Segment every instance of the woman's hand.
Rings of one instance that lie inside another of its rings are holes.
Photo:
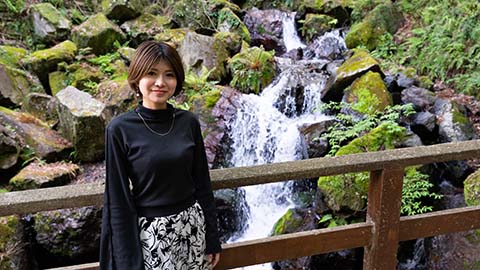
[[[210,265],[210,269],[212,269],[216,266],[220,259],[220,253],[217,253],[213,254],[209,254],[207,255],[207,259]]]

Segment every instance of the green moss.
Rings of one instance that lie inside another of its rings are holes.
[[[243,40],[249,43],[251,42],[251,37],[248,29],[243,22],[231,9],[227,8],[222,8],[218,13],[218,30],[225,32],[230,32],[239,34]]]
[[[242,39],[239,34],[228,32],[216,32],[214,36],[214,48],[221,47],[226,48],[228,51],[228,57],[231,53],[235,54],[239,52],[241,48],[242,44]]]
[[[49,73],[49,83],[51,90],[52,95],[54,96],[60,91],[66,87],[68,86],[68,80],[66,72],[56,71],[54,72]]]
[[[329,31],[336,25],[337,21],[335,18],[328,15],[322,14],[312,14],[310,13],[306,15],[303,25],[300,29],[301,33],[305,37],[307,41],[311,41],[317,37],[322,35],[326,32]]]
[[[154,36],[154,40],[159,41],[167,42],[175,46],[176,47],[178,47],[184,39],[185,38],[187,29],[181,28],[178,28],[174,29],[166,29],[161,33]]]
[[[40,73],[47,71],[56,69],[57,64],[64,61],[68,62],[74,59],[77,51],[77,46],[71,41],[67,40],[51,48],[37,51],[34,52],[22,60],[23,63],[31,67],[35,72]]]
[[[294,229],[302,224],[302,219],[297,216],[294,212],[294,209],[288,209],[286,213],[274,224],[273,229],[272,236],[284,234],[293,231]]]
[[[344,78],[347,78],[363,70],[368,70],[375,66],[379,67],[379,63],[369,54],[369,52],[363,49],[352,49],[353,55],[344,62],[337,70],[337,80],[340,80]]]
[[[6,65],[12,67],[18,68],[19,66],[19,61],[26,56],[27,52],[26,49],[9,46],[0,45],[0,64]]]
[[[367,16],[363,21],[352,26],[350,30],[345,37],[345,41],[348,48],[354,48],[360,46],[365,46],[368,50],[372,50],[376,48],[380,41],[381,36],[388,32],[394,34],[398,28],[402,20],[402,15],[392,3],[388,2],[387,3],[376,6]]]
[[[51,4],[49,3],[40,3],[32,6],[32,8],[42,15],[41,16],[54,26],[62,26],[66,28],[70,26],[70,22]]]
[[[467,177],[467,178],[464,182],[464,193],[465,201],[468,206],[475,206],[480,205],[480,169],[475,172]]]
[[[432,89],[434,84],[432,80],[427,76],[420,76],[418,77],[419,83],[419,87],[427,89]]]
[[[92,82],[99,83],[101,79],[103,76],[102,72],[96,68],[89,66],[84,66],[83,68],[79,69],[76,70],[73,74],[73,78],[72,85],[76,87],[77,89],[82,90],[94,90],[87,86],[87,82]]]
[[[220,99],[221,95],[221,90],[217,88],[214,89],[205,93],[205,106],[208,108],[213,108],[216,104],[219,99]]]
[[[258,94],[262,89],[272,82],[276,73],[276,67],[274,59],[274,51],[266,51],[261,47],[252,47],[247,49],[246,49],[235,55],[228,61],[228,66],[232,73],[233,77],[230,85],[244,92],[253,92]]]
[[[352,83],[351,88],[347,92],[347,102],[352,104],[352,109],[360,113],[372,115],[378,111],[382,111],[393,103],[392,98],[387,89],[385,84],[379,74],[370,71]]]
[[[458,105],[454,105],[453,108],[452,113],[453,119],[452,119],[455,124],[457,124],[468,125],[470,122],[467,116],[459,109]]]

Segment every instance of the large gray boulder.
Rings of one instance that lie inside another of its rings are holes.
[[[137,100],[135,98],[134,91],[130,87],[127,80],[107,80],[109,81],[104,81],[98,85],[97,93],[95,96],[95,98],[105,104],[106,107],[104,117],[105,115],[105,122],[107,123],[114,117],[122,113],[134,108],[137,104]]]
[[[45,122],[51,127],[52,127],[58,123],[58,116],[56,110],[56,104],[57,100],[50,95],[39,93],[29,93],[24,99],[22,106],[22,110],[31,114]]]
[[[145,7],[151,4],[150,1],[144,0],[102,0],[101,3],[102,8],[107,17],[112,20],[115,20],[121,23],[135,18],[139,16],[143,11]]]
[[[457,104],[453,101],[446,99],[438,98],[435,102],[433,107],[433,111],[436,115],[438,120],[439,132],[439,138],[440,142],[450,142],[471,140],[476,138],[476,137],[472,123],[469,121],[466,115],[466,108],[462,105]]]
[[[57,108],[59,119],[61,133],[73,143],[76,155],[76,159],[82,162],[90,162],[102,160],[104,156],[104,146],[105,140],[104,136],[105,126],[104,115],[105,105],[95,99],[89,94],[79,90],[72,86],[67,87],[55,95],[59,102]]]

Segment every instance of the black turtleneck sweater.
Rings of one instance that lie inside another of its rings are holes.
[[[140,104],[135,110],[122,114],[111,121],[106,129],[106,178],[102,224],[100,259],[101,269],[117,269],[139,270],[143,269],[142,252],[139,237],[138,216],[152,217],[165,216],[181,212],[198,201],[205,215],[206,229],[207,254],[217,253],[221,251],[217,227],[216,214],[207,161],[200,126],[196,117],[190,112],[174,108],[170,105],[164,110],[151,110]],[[150,128],[159,133],[167,133],[171,126],[175,114],[173,127],[169,135],[161,136],[150,131],[139,117],[139,112]]]

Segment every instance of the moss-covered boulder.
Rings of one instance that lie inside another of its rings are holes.
[[[22,104],[24,96],[25,96],[32,92],[45,93],[45,91],[40,82],[38,78],[30,73],[21,69],[8,66],[0,65],[0,105],[7,106],[19,106]]]
[[[7,66],[18,68],[20,67],[20,60],[25,57],[28,53],[28,51],[22,48],[14,47],[12,46],[0,45],[0,64]]]
[[[478,169],[478,170],[467,177],[463,184],[464,184],[464,193],[465,201],[468,206],[475,206],[480,205],[480,169]]]
[[[71,23],[67,18],[63,16],[61,12],[55,8],[52,4],[48,3],[38,3],[30,6],[30,14],[32,18],[34,30],[34,34],[41,40],[47,42],[52,42],[56,40],[64,39],[70,33]]]
[[[240,12],[240,8],[236,5],[227,0],[211,0],[199,1],[181,0],[176,2],[173,8],[173,13],[172,20],[181,27],[189,28],[193,30],[201,30],[214,31],[217,27],[217,21],[215,18],[219,18],[219,11],[226,7],[236,13]]]
[[[189,31],[178,48],[178,51],[181,56],[187,71],[191,71],[197,74],[201,74],[203,67],[206,67],[210,72],[209,77],[214,80],[222,80],[226,75],[226,67],[227,58],[229,57],[228,52],[225,47],[218,43],[214,45],[215,40],[213,37],[199,34]]]
[[[233,77],[232,81],[230,83],[231,86],[245,93],[258,93],[272,82],[276,74],[276,65],[274,57],[274,51],[266,51],[261,47],[253,47],[249,48],[246,48],[228,60],[228,67],[230,70]]]
[[[22,105],[22,111],[27,112],[31,114],[45,122],[51,127],[55,126],[58,122],[58,116],[56,110],[56,100],[53,96],[45,94],[39,93],[31,93],[26,96]]]
[[[180,46],[189,30],[185,28],[176,28],[174,29],[166,29],[161,33],[158,34],[154,36],[154,40],[166,42],[177,48]]]
[[[30,114],[22,112],[16,112],[4,107],[0,107],[0,124],[15,131],[24,143],[22,151],[25,159],[36,157],[50,161],[56,161],[62,159],[68,158],[73,145],[55,131],[50,129],[47,123],[44,122]]]
[[[218,15],[218,19],[217,28],[220,32],[226,32],[235,33],[239,35],[245,42],[250,43],[251,39],[250,34],[248,29],[239,17],[229,8],[224,8],[219,11]]]
[[[71,62],[74,58],[76,54],[77,50],[77,46],[71,41],[67,40],[58,44],[51,48],[42,50],[36,51],[32,53],[26,57],[21,61],[23,65],[27,67],[38,76],[44,87],[48,90],[48,74],[53,71],[57,70],[57,65],[62,62]]]
[[[80,25],[74,28],[72,32],[72,39],[79,48],[84,48],[88,47],[91,48],[93,53],[97,55],[105,54],[115,49],[115,42],[123,43],[126,38],[120,27],[108,20],[106,16],[102,13],[98,13]]]
[[[141,15],[135,19],[127,21],[120,26],[121,29],[127,34],[132,42],[128,45],[135,46],[149,39],[157,34],[163,32],[164,28],[169,28],[170,18],[163,16],[159,16],[146,13]]]
[[[215,48],[224,48],[229,52],[227,52],[229,56],[232,56],[240,52],[242,45],[242,40],[241,36],[235,33],[227,32],[217,32],[214,36],[214,48],[217,52],[219,50]]]
[[[70,81],[69,77],[67,76],[66,72],[60,71],[56,71],[49,73],[48,78],[50,89],[52,96],[54,96],[61,90],[65,88],[69,85]]]
[[[334,211],[346,210],[355,211],[361,211],[365,210],[368,191],[369,175],[366,171],[363,173],[349,173],[341,175],[327,176],[323,176],[318,179],[318,187],[324,195],[324,199],[328,207]],[[340,148],[336,154],[336,156],[366,152],[370,152],[394,148],[395,143],[402,141],[406,135],[406,129],[395,125],[384,123],[363,136],[353,140],[348,144]]]
[[[300,29],[302,36],[309,42],[320,36],[334,28],[337,22],[335,18],[328,15],[322,14],[317,14],[307,13],[304,22],[303,20],[303,25]]]
[[[5,270],[11,270],[32,269],[31,258],[28,258],[26,243],[24,241],[25,227],[19,216],[9,216],[5,217],[0,217],[0,269]]]
[[[361,49],[353,49],[350,57],[336,70],[336,74],[332,75],[327,82],[325,89],[322,93],[322,101],[327,102],[333,101],[337,102],[341,101],[344,93],[344,89],[352,83],[356,79],[362,76],[369,71],[380,73],[383,79],[384,76],[377,61],[370,55],[368,51]]]
[[[72,86],[67,87],[55,95],[58,100],[58,105],[57,109],[58,113],[61,133],[73,143],[75,151],[75,158],[81,162],[92,162],[104,159],[104,145],[105,141],[104,137],[105,125],[103,113],[106,105],[94,99],[90,94],[79,90]]]
[[[80,168],[78,165],[70,163],[62,162],[48,163],[34,162],[26,166],[9,181],[12,190],[22,190],[60,186],[69,183],[77,174]]]
[[[143,12],[144,8],[150,4],[150,1],[144,0],[101,0],[101,6],[108,19],[117,21],[121,23],[135,18],[139,16]]]
[[[86,91],[94,94],[97,90],[96,88],[92,89],[92,87],[88,84],[94,83],[94,84],[98,83],[102,80],[104,75],[99,68],[86,64],[82,64],[80,68],[76,69],[72,76],[72,81],[71,85],[75,87],[80,90]]]
[[[116,80],[109,80],[101,82],[98,87],[97,93],[95,96],[95,98],[105,104],[105,120],[107,123],[114,117],[122,113],[134,108],[137,104],[135,97],[134,91],[130,87],[126,79],[120,79]]]
[[[345,97],[345,101],[351,104],[351,107],[356,113],[372,115],[377,112],[382,111],[388,106],[393,104],[392,98],[386,87],[386,86],[380,75],[380,74],[369,71],[364,75],[353,82],[350,88],[346,92]]]
[[[371,50],[375,49],[380,40],[380,37],[386,33],[394,34],[398,29],[402,23],[403,17],[401,13],[395,5],[389,1],[387,3],[381,4],[374,8],[360,23],[353,25],[345,37],[345,41],[348,48],[354,48],[360,46],[364,46],[368,49]]]

